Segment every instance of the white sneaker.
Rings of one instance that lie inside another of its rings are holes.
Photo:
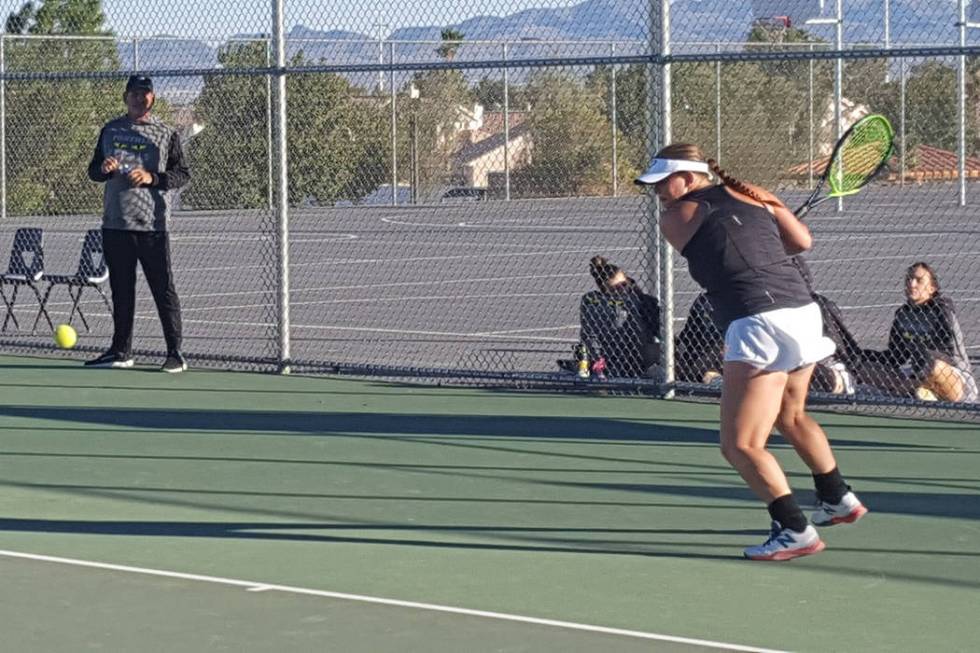
[[[771,527],[770,536],[762,545],[744,548],[744,555],[747,559],[762,561],[783,561],[820,552],[825,548],[825,544],[820,538],[816,530],[813,526],[808,525],[803,532],[796,532],[781,526],[779,522],[773,521]]]
[[[869,511],[860,501],[853,492],[848,491],[838,504],[832,504],[818,500],[817,509],[811,516],[811,522],[817,526],[829,526],[842,523],[853,523],[865,515]]]

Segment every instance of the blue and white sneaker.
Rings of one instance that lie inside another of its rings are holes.
[[[744,553],[745,557],[752,560],[765,561],[782,561],[817,553],[823,550],[826,545],[820,538],[815,528],[809,524],[803,532],[797,532],[781,526],[779,522],[773,520],[769,537],[762,545],[745,548]]]
[[[869,511],[853,493],[849,491],[844,495],[839,503],[833,504],[818,500],[817,509],[811,516],[811,522],[817,526],[829,526],[842,523],[853,523],[865,515]]]

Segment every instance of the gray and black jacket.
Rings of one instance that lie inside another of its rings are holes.
[[[178,133],[153,115],[144,122],[135,122],[127,116],[122,116],[107,123],[101,130],[87,174],[93,181],[105,183],[103,202],[103,228],[133,231],[166,231],[170,208],[169,192],[185,185],[191,177]],[[153,178],[152,183],[146,186],[134,187],[127,180],[128,171],[136,167],[141,167],[150,172]],[[104,160],[110,156],[120,160],[122,169],[106,175],[100,170]]]

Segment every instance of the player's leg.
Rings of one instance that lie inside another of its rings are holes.
[[[812,473],[816,489],[818,509],[811,518],[814,524],[823,526],[855,521],[868,512],[841,476],[827,436],[820,425],[806,412],[805,403],[814,365],[809,365],[789,373],[776,423],[776,427],[791,444]]]
[[[778,413],[787,375],[782,372],[765,372],[747,363],[736,361],[725,361],[721,400],[721,448],[723,456],[739,473],[756,495],[768,504],[778,497],[788,494],[790,490],[784,473],[776,460],[765,447]]]
[[[786,372],[766,372],[741,361],[726,361],[724,365],[721,410],[721,447],[724,457],[739,473],[749,486],[766,504],[774,523],[770,537],[761,545],[747,548],[744,553],[746,557],[757,560],[784,560],[818,552],[825,547],[815,530],[809,526],[791,491],[785,475],[778,462],[765,447],[778,413],[787,376]]]

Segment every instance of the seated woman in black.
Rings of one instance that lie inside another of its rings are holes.
[[[659,302],[640,288],[638,284],[617,266],[599,255],[590,259],[590,272],[599,289],[585,293],[580,299],[580,344],[576,347],[577,357],[588,357],[589,365],[580,376],[588,376],[590,372],[598,376],[629,377],[643,377],[659,360]],[[568,369],[575,362],[559,361],[561,368]]]
[[[905,279],[906,303],[897,309],[891,326],[887,348],[882,351],[862,349],[862,361],[857,371],[859,382],[876,387],[889,393],[923,399],[974,402],[978,399],[978,389],[952,302],[941,292],[938,278],[931,266],[924,262],[916,262],[907,269]]]

